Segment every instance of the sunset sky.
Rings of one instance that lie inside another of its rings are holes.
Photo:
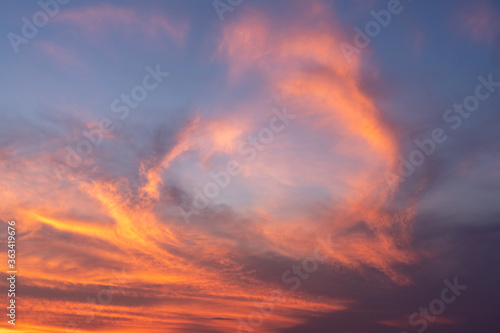
[[[0,72],[0,239],[3,260],[0,332],[163,333],[179,332],[348,333],[490,333],[499,331],[500,285],[500,1],[360,0],[200,0],[132,1],[60,0],[22,1],[7,0],[0,3]],[[7,221],[16,221],[16,326],[8,322]]]

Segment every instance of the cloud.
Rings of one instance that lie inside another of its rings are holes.
[[[288,301],[278,304],[260,327],[264,332],[382,332],[407,330],[409,315],[439,295],[442,279],[457,276],[470,286],[463,298],[435,322],[435,331],[485,331],[496,319],[494,291],[498,269],[493,253],[498,253],[498,126],[495,100],[491,99],[449,143],[424,164],[418,173],[395,190],[387,185],[384,174],[398,166],[398,158],[427,127],[441,126],[442,109],[462,86],[433,92],[429,87],[450,80],[434,73],[435,68],[422,62],[406,71],[400,68],[393,50],[380,50],[374,42],[372,51],[392,64],[388,68],[376,59],[359,58],[347,63],[341,51],[343,11],[327,2],[255,2],[236,7],[238,14],[220,24],[210,2],[177,5],[193,19],[189,24],[174,11],[108,4],[67,8],[59,13],[46,40],[33,41],[40,51],[65,70],[99,68],[91,84],[85,80],[38,82],[54,91],[67,85],[74,94],[61,106],[51,93],[43,97],[52,106],[22,104],[21,110],[5,108],[1,110],[0,163],[0,219],[17,221],[22,282],[19,312],[23,317],[20,330],[63,332],[68,321],[76,321],[83,332],[219,332],[236,331],[240,320],[257,311],[257,303],[273,302],[272,291],[281,290]],[[172,71],[172,79],[115,127],[77,168],[67,167],[59,177],[51,167],[65,165],[66,147],[87,138],[81,131],[93,129],[98,119],[109,115],[109,102],[116,96],[98,95],[102,82],[109,80],[120,88],[134,73],[121,70],[126,65],[161,57]],[[238,161],[242,171],[186,223],[178,209],[192,210],[197,192],[213,181],[213,174],[225,170],[228,161]],[[329,236],[336,246],[295,291],[282,275],[312,256],[319,242]],[[125,270],[126,284],[108,304],[93,310],[95,317],[90,323],[79,311],[93,309],[86,299],[115,284],[113,271]],[[267,145],[257,140],[279,111],[294,115]],[[410,43],[417,50],[436,46],[435,38],[415,28]],[[117,49],[118,69],[88,55]],[[368,14],[375,3],[357,1],[354,8]],[[237,147],[242,143],[256,155],[251,159]],[[377,42],[401,40],[391,38],[389,29]],[[401,77],[417,70],[422,76]],[[172,50],[179,53],[178,59],[169,56]],[[205,10],[212,10],[214,25]]]
[[[88,67],[78,55],[71,49],[57,44],[53,42],[43,41],[36,41],[36,47],[42,52],[46,55],[53,64],[61,66],[67,70],[71,70],[88,71]]]
[[[494,43],[495,38],[500,34],[500,25],[497,18],[499,14],[497,9],[487,0],[483,0],[470,4],[464,5],[463,7],[455,19],[455,23],[458,25],[460,33],[467,35],[476,42]]]
[[[275,99],[284,104],[290,103],[302,126],[290,129],[296,137],[308,137],[311,144],[295,143],[307,155],[308,150],[313,160],[321,153],[323,158],[339,165],[335,173],[325,172],[327,179],[309,180],[304,184],[301,162],[294,161],[295,154],[281,153],[279,160],[266,155],[266,170],[260,170],[252,174],[268,174],[275,165],[281,171],[273,173],[278,181],[293,187],[305,184],[318,186],[327,190],[333,199],[329,215],[316,223],[331,230],[337,236],[338,231],[347,228],[357,220],[364,219],[377,231],[377,237],[357,243],[345,239],[342,253],[334,258],[348,265],[368,264],[382,270],[398,283],[409,283],[406,278],[394,272],[390,267],[397,261],[409,263],[414,259],[411,254],[405,253],[392,244],[392,236],[387,236],[387,227],[402,222],[384,211],[384,206],[390,205],[391,194],[383,179],[384,173],[395,165],[399,147],[370,96],[360,89],[360,62],[346,62],[338,46],[343,37],[325,23],[329,20],[334,21],[326,9],[308,12],[301,19],[300,29],[280,22],[272,22],[262,14],[249,9],[241,19],[225,26],[222,41],[218,50],[218,56],[227,61],[232,84],[236,85],[250,72],[258,74]],[[313,145],[318,132],[330,134],[331,145],[318,152]],[[310,217],[305,216],[303,220],[297,218],[288,238],[303,226]],[[331,163],[314,169],[316,173],[321,173],[321,167],[331,168]],[[288,236],[281,234],[282,246],[288,247],[285,242]],[[406,213],[411,218],[412,208],[408,206]],[[336,205],[337,200],[344,203],[343,209]],[[405,234],[408,230],[406,226],[399,229]],[[266,193],[271,186],[265,186],[262,192]],[[285,200],[282,193],[278,192],[281,201]],[[338,183],[342,184],[342,191],[338,191]],[[401,240],[409,237],[397,235]],[[265,227],[271,235],[271,228]],[[291,175],[284,179],[288,171]],[[259,167],[252,164],[251,169]]]
[[[166,36],[180,44],[184,43],[188,30],[188,26],[186,22],[168,17],[164,14],[158,12],[154,13],[139,10],[136,8],[120,6],[109,4],[102,4],[102,5],[83,7],[85,8],[72,8],[60,13],[54,18],[55,22],[71,26],[79,30],[92,38],[101,38],[105,35],[110,34],[117,34],[126,37],[146,37],[156,39]]]

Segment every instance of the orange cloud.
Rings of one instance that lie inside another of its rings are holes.
[[[337,264],[362,272],[365,266],[377,269],[398,284],[411,283],[393,266],[415,262],[415,256],[404,248],[410,242],[413,207],[403,208],[400,218],[387,208],[392,197],[383,175],[394,166],[399,148],[373,99],[359,87],[360,62],[346,62],[338,46],[342,38],[328,23],[333,19],[320,4],[315,3],[303,16],[312,23],[297,28],[281,27],[263,14],[249,10],[240,19],[224,25],[222,38],[216,55],[228,64],[231,84],[238,84],[249,72],[261,76],[262,86],[276,106],[285,105],[296,117],[291,124],[260,152],[255,161],[245,164],[236,184],[226,189],[225,196],[237,204],[215,205],[199,216],[206,224],[184,225],[177,212],[178,202],[190,196],[168,181],[169,177],[205,171],[207,162],[219,156],[241,160],[236,144],[259,131],[273,113],[261,110],[262,101],[248,102],[245,107],[221,111],[217,118],[196,117],[176,135],[161,156],[134,155],[128,164],[139,166],[132,177],[96,174],[96,167],[84,165],[61,181],[46,169],[52,160],[48,152],[21,157],[15,147],[0,151],[1,188],[2,218],[16,216],[23,245],[19,251],[28,293],[21,295],[23,319],[20,330],[61,332],[68,321],[78,321],[82,332],[135,331],[161,332],[235,330],[238,319],[256,310],[254,302],[268,301],[274,288],[284,289],[288,302],[276,305],[276,311],[266,322],[263,332],[300,324],[310,312],[324,314],[348,308],[354,301],[309,295],[305,292],[292,292],[279,280],[270,282],[245,271],[247,257],[272,253],[285,262],[310,256],[318,237],[330,234],[339,246],[332,254],[328,264]],[[99,34],[106,27],[138,26],[153,38],[164,33],[179,41],[184,39],[187,27],[175,27],[163,15],[149,15],[146,20],[130,9],[106,5],[97,7],[64,11],[57,16],[57,21],[73,24],[92,34]],[[79,313],[79,305],[109,285],[110,268],[126,270],[128,279],[123,291],[118,292],[109,305],[102,306],[90,324]],[[45,49],[69,64],[76,60],[53,44],[42,44]],[[398,230],[398,240],[390,231]],[[175,171],[176,162],[182,167]]]
[[[337,160],[341,164],[355,164],[360,167],[336,169],[326,173],[316,167],[314,172],[328,175],[312,184],[328,189],[335,200],[331,203],[336,213],[335,221],[325,221],[321,226],[338,234],[358,220],[366,221],[378,236],[372,239],[359,239],[354,243],[347,239],[334,259],[350,266],[358,266],[361,262],[380,269],[398,283],[409,283],[408,279],[390,268],[397,262],[410,263],[416,259],[413,255],[400,249],[386,232],[393,225],[399,225],[404,234],[399,236],[408,241],[412,226],[408,221],[414,214],[411,207],[402,213],[407,217],[404,223],[394,215],[385,213],[385,206],[390,203],[393,194],[383,179],[384,173],[394,167],[398,153],[398,145],[389,129],[381,119],[381,114],[372,100],[359,86],[360,62],[346,62],[339,48],[342,36],[325,23],[327,9],[308,12],[314,23],[307,29],[300,23],[300,29],[287,26],[286,31],[266,19],[264,15],[249,10],[242,19],[227,25],[224,29],[223,39],[218,50],[218,56],[228,61],[233,84],[243,79],[248,72],[257,72],[266,78],[267,87],[282,104],[293,104],[302,124],[309,124],[308,137],[313,133],[331,133],[332,145],[320,156],[311,153],[309,158]],[[274,158],[264,154],[263,161],[247,167],[255,170],[252,175],[272,174],[274,179],[290,186],[300,186],[304,176],[301,160],[295,153]],[[295,224],[287,223],[290,232],[263,227],[269,237],[285,246],[285,252],[305,254],[286,240],[308,224],[305,217],[296,219]],[[277,191],[276,185],[260,188],[260,193],[274,193],[275,198],[254,204],[262,209],[273,201],[287,202],[286,194]],[[304,145],[301,154],[307,156],[308,146]],[[273,235],[274,231],[280,233],[279,239]],[[342,191],[338,192],[339,184],[343,184]],[[327,162],[320,167],[330,168]],[[266,170],[258,169],[263,163]]]

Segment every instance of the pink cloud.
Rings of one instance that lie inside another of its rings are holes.
[[[186,22],[182,22],[168,18],[161,14],[157,13],[147,13],[141,14],[130,8],[116,6],[107,4],[102,6],[89,7],[81,9],[75,9],[63,12],[56,17],[56,21],[70,24],[76,26],[90,34],[101,34],[107,30],[114,29],[128,35],[141,32],[150,37],[157,37],[166,35],[180,43],[185,39],[187,33],[188,25]]]
[[[414,51],[418,54],[421,54],[422,51],[424,46],[425,41],[425,37],[423,33],[420,29],[416,28],[414,31],[413,42],[413,47]]]
[[[460,32],[467,35],[477,42],[492,42],[495,38],[499,31],[500,25],[497,18],[500,14],[493,8],[489,2],[485,1],[479,1],[473,4],[469,4],[461,9],[456,20],[458,24]]]
[[[36,44],[38,48],[54,63],[62,66],[69,69],[74,69],[87,70],[88,68],[84,62],[77,56],[74,51],[52,42],[42,41],[37,41]]]

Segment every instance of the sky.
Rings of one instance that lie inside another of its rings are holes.
[[[0,241],[2,249],[2,317],[0,332],[145,332],[246,332],[281,333],[331,332],[346,333],[498,332],[500,223],[500,1],[359,0],[349,1],[252,0],[130,1],[64,0],[8,1],[0,2],[0,73]],[[8,256],[15,248],[15,274]]]

